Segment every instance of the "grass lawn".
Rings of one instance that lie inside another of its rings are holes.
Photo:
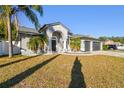
[[[55,88],[56,87],[89,87],[124,87],[124,58],[113,57],[109,56],[104,56],[100,55],[94,56],[79,56],[59,55],[46,55],[31,57],[21,56],[17,55],[12,58],[4,57],[0,57],[0,87],[51,87]]]

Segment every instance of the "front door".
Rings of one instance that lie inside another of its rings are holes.
[[[52,40],[52,51],[56,51],[56,40]]]

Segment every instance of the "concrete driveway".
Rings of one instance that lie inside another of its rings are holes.
[[[123,52],[121,51],[100,51],[98,52],[94,53],[96,52],[92,53],[95,54],[106,55],[113,56],[120,57],[124,58],[124,50]]]
[[[124,58],[124,51],[95,51],[91,52],[82,52],[84,53],[80,52],[74,53],[76,52],[72,53],[63,53],[61,54],[68,55],[74,55],[81,56],[85,56],[98,55],[104,55],[113,56],[120,57]]]

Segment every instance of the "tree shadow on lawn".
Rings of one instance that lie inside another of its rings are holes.
[[[22,62],[28,59],[33,58],[41,55],[35,55],[37,56],[33,56],[21,59],[14,61],[4,64],[0,65],[0,68],[11,65],[13,64]]]
[[[82,66],[79,60],[78,61],[78,57],[76,57],[72,70],[71,77],[71,81],[69,85],[69,88],[86,88],[86,85],[84,79],[83,73],[81,72],[81,68]]]
[[[54,59],[60,55],[57,55],[45,61],[43,61],[43,62],[38,64],[34,66],[19,74],[18,74],[10,79],[9,79],[6,81],[0,84],[1,89],[2,88],[6,88],[11,87],[22,81],[24,79],[28,77],[36,71],[41,68],[45,65],[47,64]]]

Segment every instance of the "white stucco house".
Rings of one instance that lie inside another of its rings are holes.
[[[70,30],[61,23],[59,22],[56,23],[46,24],[39,29],[39,31],[36,31],[33,29],[22,27],[21,27],[19,32],[20,36],[20,40],[21,54],[24,55],[34,55],[34,53],[29,49],[28,48],[27,43],[28,43],[30,38],[36,35],[38,35],[42,34],[46,35],[48,39],[48,43],[46,44],[44,48],[44,52],[48,53],[52,53],[56,52],[57,53],[61,53],[65,52],[70,51],[69,40],[69,38]]]
[[[80,51],[84,52],[89,51],[97,51],[102,50],[102,42],[97,39],[87,36],[80,35],[76,35],[72,34],[70,30],[66,26],[59,22],[55,22],[57,23],[52,23],[43,25],[39,30],[39,31],[34,30],[36,29],[29,28],[22,26],[19,28],[19,41],[17,43],[20,50],[19,53],[21,53],[23,55],[34,55],[41,54],[40,50],[36,53],[35,53],[28,48],[28,45],[27,45],[31,37],[32,38],[34,36],[43,34],[47,36],[48,40],[48,43],[44,46],[44,50],[42,50],[46,53],[64,53],[71,52],[70,43],[70,39],[71,37],[75,37],[76,38],[80,36],[81,40],[81,47]]]

